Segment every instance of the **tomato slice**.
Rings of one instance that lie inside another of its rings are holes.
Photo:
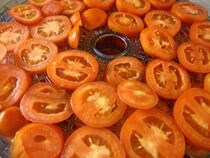
[[[120,102],[118,98],[117,97],[117,92],[115,88],[106,82],[100,81],[95,81],[97,82],[92,82],[84,84],[75,90],[72,94],[71,102],[72,104],[72,108],[77,117],[87,125],[93,127],[106,127],[110,126],[114,124],[121,119],[124,114],[126,110],[126,105]]]
[[[154,57],[157,57],[162,59],[169,60],[176,58],[177,55],[176,50],[176,44],[173,38],[163,29],[157,26],[152,26],[142,30],[141,34],[139,39],[142,46],[145,52]]]
[[[158,26],[164,29],[167,33],[173,37],[180,31],[181,27],[181,20],[174,15],[167,11],[159,10],[153,10],[146,14],[144,20],[147,26],[154,26],[152,25]]]
[[[130,37],[135,37],[139,36],[139,35],[141,31],[144,27],[144,23],[143,23],[142,19],[137,16],[130,13],[122,12],[115,12],[111,13],[108,19],[108,27],[115,32],[117,32]]]
[[[61,0],[61,4],[65,7],[64,8],[63,14],[69,16],[70,16],[77,12],[81,12],[85,9],[85,5],[83,1],[79,0]]]
[[[88,157],[95,158],[126,158],[125,153],[123,149],[117,136],[110,131],[106,129],[101,128],[103,129],[92,128],[85,126],[78,129],[71,134],[67,140],[65,144],[63,152],[61,156],[61,158],[74,158],[85,157],[90,158]]]
[[[191,24],[195,22],[199,22],[207,20],[208,16],[208,10],[196,3],[190,2],[177,2],[172,6],[171,11],[172,13],[181,19],[184,23]]]
[[[26,90],[27,90],[31,83],[31,78],[28,73],[27,73],[21,69],[13,65],[9,64],[3,64],[1,65],[0,66],[0,82],[1,80],[0,87],[1,91],[0,92],[0,110],[4,109],[7,107],[14,105],[19,101]]]
[[[151,9],[151,5],[149,1],[145,0],[116,0],[116,6],[118,11],[127,12],[140,16],[142,16],[146,13]]]
[[[80,36],[80,28],[79,30],[80,25],[80,21],[76,22],[79,23],[73,27],[73,28],[69,33],[68,38],[68,42],[70,46],[70,47],[75,49],[78,48]]]
[[[82,26],[82,21],[80,12],[78,12],[74,13],[70,18],[70,21],[73,26],[77,25],[76,24],[80,26]]]
[[[204,83],[204,89],[210,93],[210,73],[209,73],[205,76]]]
[[[47,17],[42,21],[36,25],[31,28],[31,34],[33,38],[40,38],[48,40],[53,42],[57,44],[63,42],[67,39],[69,33],[72,27],[70,22],[68,18],[65,16],[59,15],[57,16],[51,16]]]
[[[20,44],[15,50],[14,59],[17,65],[25,70],[30,72],[33,73],[37,73],[45,71],[48,64],[53,60],[56,55],[58,51],[58,49],[56,45],[52,42],[42,39],[30,39]]]
[[[122,101],[127,105],[133,108],[140,109],[149,109],[153,107],[158,103],[159,99],[157,94],[145,84],[141,82],[135,81],[131,81],[127,80],[120,83],[117,88],[117,92],[120,99]]]
[[[45,4],[42,8],[42,12],[44,16],[53,16],[58,15],[62,13],[64,9],[64,7],[61,3],[61,2],[54,0],[49,3]]]
[[[0,63],[4,63],[3,62],[5,59],[7,54],[7,50],[5,46],[4,45],[0,43]]]
[[[108,63],[108,64],[106,68],[106,77],[107,81],[113,85],[117,86],[119,83],[125,80],[135,80],[139,81],[142,79],[145,69],[145,67],[141,61],[134,57],[130,56],[124,56],[115,59]]]
[[[210,47],[210,22],[202,22],[198,23],[195,23],[191,25],[190,32],[190,38],[193,42],[203,45],[207,47]]]
[[[176,1],[177,0],[149,0],[149,1],[152,5],[154,8],[163,10],[167,10],[171,8],[172,6]]]
[[[36,7],[42,8],[40,7],[42,7],[46,4],[50,3],[50,2],[54,0],[28,0],[29,3]]]
[[[48,76],[54,83],[55,84],[61,87],[69,89],[75,89],[82,84],[87,82],[94,81],[97,76],[99,67],[97,60],[90,54],[86,52],[77,50],[70,50],[68,51],[62,52],[57,55],[54,60],[54,61],[49,64],[47,68],[47,72]]]
[[[210,49],[202,45],[196,44],[191,42],[187,42],[180,45],[177,52],[179,61],[186,69],[193,72],[202,73],[206,73],[210,72]]]
[[[10,138],[14,137],[15,133],[21,128],[29,122],[23,117],[19,108],[15,106],[14,106],[6,108],[2,112],[1,110],[0,117],[0,134],[6,137],[10,137]]]
[[[175,120],[176,120],[177,124],[189,141],[196,146],[205,149],[210,150],[210,116],[209,118],[210,112],[210,94],[200,88],[191,88],[180,96],[176,101],[173,112]]]
[[[10,52],[14,50],[20,43],[28,39],[30,34],[29,35],[29,31],[28,27],[22,25],[17,23],[11,22],[2,22],[4,23],[0,23],[0,44],[2,44],[6,46],[8,52]]]
[[[24,95],[21,101],[20,105],[21,111],[24,116],[28,120],[33,121],[31,122],[45,123],[49,124],[56,123],[63,121],[70,117],[72,113],[71,107],[70,106],[69,97],[66,91],[62,89],[57,88],[53,85],[48,83],[40,82],[39,82],[30,87],[30,88]]]
[[[11,155],[11,158],[35,158],[39,157],[46,158],[58,158],[62,150],[64,142],[63,134],[60,128],[54,125],[48,125],[32,123],[25,126],[17,132],[12,143],[10,155]]]
[[[85,5],[90,8],[98,8],[104,10],[111,10],[111,9],[114,5],[115,4],[115,0],[84,0]]]
[[[185,143],[184,138],[182,134],[177,127],[173,119],[163,112],[156,109],[150,109],[148,110],[138,110],[132,114],[130,116],[126,121],[122,127],[120,135],[120,139],[129,158],[150,158],[152,157],[155,158],[184,158]]]
[[[164,98],[171,99],[175,99],[185,91],[191,87],[190,79],[188,74],[187,71],[178,64],[172,61],[167,61],[159,59],[156,59],[151,62],[148,65],[146,69],[146,79],[147,83],[149,86],[151,88],[159,95]]]
[[[32,5],[28,4],[20,4],[22,5],[17,5],[9,9],[8,14],[12,17],[18,22],[25,25],[32,25],[38,22],[42,19],[41,11]]]
[[[107,16],[106,12],[100,9],[96,8],[90,8],[92,9],[88,9],[82,13],[82,22],[85,28],[87,28],[89,30],[93,30],[102,26],[106,24]]]

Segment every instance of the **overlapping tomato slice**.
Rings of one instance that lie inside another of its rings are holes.
[[[166,10],[170,9],[172,5],[177,1],[175,0],[149,0],[149,1],[152,5],[154,8],[159,9]]]
[[[61,4],[64,6],[64,10],[62,14],[69,16],[72,15],[77,12],[81,12],[85,9],[85,5],[83,1],[79,0],[61,0]]]
[[[2,44],[0,42],[0,63],[3,63],[5,61],[7,53],[7,51],[6,47]]]
[[[35,6],[40,8],[44,6],[46,4],[51,2],[53,0],[28,0],[29,3]]]
[[[115,0],[84,0],[85,5],[90,8],[98,8],[104,10],[111,10],[111,9],[115,3]]]

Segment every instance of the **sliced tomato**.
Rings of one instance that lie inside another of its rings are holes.
[[[86,52],[77,50],[70,50],[68,51],[62,52],[57,55],[54,60],[54,61],[49,64],[47,68],[47,74],[49,78],[53,81],[53,83],[61,87],[68,89],[75,89],[82,84],[87,82],[94,81],[97,76],[99,67],[97,60],[90,54]]]
[[[7,108],[2,111],[1,110],[0,117],[0,134],[6,137],[10,137],[10,138],[14,137],[15,133],[21,128],[27,124],[28,122],[22,115],[20,109],[16,106],[12,106]]]
[[[179,61],[186,69],[193,72],[202,73],[206,73],[210,72],[210,49],[202,45],[197,44],[190,42],[185,42],[187,43],[182,43],[179,47],[177,52]]]
[[[72,104],[72,108],[77,117],[81,120],[87,125],[93,127],[106,127],[110,126],[114,124],[121,119],[124,114],[126,110],[126,105],[118,101],[117,92],[115,88],[106,82],[98,81],[94,82],[92,82],[84,84],[75,90],[72,94],[71,102]]]
[[[190,79],[188,74],[187,71],[178,64],[172,61],[167,61],[159,59],[156,59],[151,62],[148,65],[146,69],[146,79],[147,83],[149,86],[151,88],[158,94],[162,97],[164,98],[171,99],[175,99],[185,91],[191,87]]]
[[[10,155],[11,155],[11,158],[35,158],[39,157],[44,158],[58,158],[62,150],[64,142],[63,134],[60,128],[54,125],[48,125],[32,123],[25,126],[18,131],[15,136],[12,143]]]
[[[85,5],[90,8],[98,8],[104,10],[111,10],[111,9],[114,5],[115,4],[115,0],[84,0]]]
[[[157,94],[145,84],[141,82],[135,81],[131,81],[127,80],[120,83],[117,88],[117,92],[120,99],[122,101],[127,105],[133,108],[140,109],[149,109],[153,107],[158,103],[159,99]]]
[[[122,127],[120,135],[120,139],[129,158],[152,158],[150,157],[157,158],[184,158],[185,144],[184,137],[176,125],[173,119],[163,112],[156,109],[151,109],[149,110],[138,110],[132,114],[130,116],[126,121]]]
[[[79,29],[80,25],[80,21],[78,21],[73,28],[69,33],[68,38],[68,42],[70,46],[70,47],[75,49],[78,48],[80,36],[80,27]]]
[[[151,27],[143,29],[140,35],[140,37],[139,39],[142,46],[145,52],[154,57],[157,57],[162,59],[169,60],[176,58],[177,55],[176,50],[176,44],[173,38],[163,29],[157,26],[151,26]]]
[[[1,91],[0,92],[0,110],[5,109],[5,108],[16,104],[21,98],[30,85],[31,83],[31,78],[28,73],[27,73],[21,69],[13,65],[9,64],[4,64],[0,65],[0,82],[1,80],[0,87]]]
[[[106,12],[100,9],[96,8],[90,8],[92,9],[88,9],[82,13],[82,22],[85,28],[87,28],[89,30],[93,30],[102,26],[106,24],[107,16]]]
[[[176,120],[177,124],[187,139],[194,145],[201,148],[205,149],[210,150],[210,116],[209,118],[210,112],[210,94],[200,88],[192,88],[187,91],[180,96],[176,101],[173,112],[175,120]]]
[[[144,75],[145,67],[141,61],[134,57],[130,56],[124,56],[115,59],[108,63],[107,67],[106,68],[106,78],[108,82],[115,86],[116,86],[121,82],[125,80],[135,80],[140,81]]]
[[[195,22],[199,22],[207,20],[208,16],[208,10],[196,3],[190,2],[176,2],[171,9],[171,12],[182,20],[184,23],[191,24]]]
[[[164,29],[167,33],[173,37],[180,31],[181,27],[181,20],[174,15],[167,11],[159,10],[153,10],[149,12],[148,12],[145,17],[144,20],[146,24],[148,27],[153,26],[153,25],[158,26]]]
[[[0,63],[3,63],[4,59],[5,60],[7,53],[6,45],[5,47],[4,45],[0,43]]]
[[[65,16],[60,15],[56,16],[52,16],[46,17],[43,21],[36,25],[32,27],[31,32],[32,37],[35,38],[40,38],[48,40],[53,42],[57,44],[63,42],[67,39],[69,33],[72,27],[70,22],[68,18]]]
[[[77,24],[78,25],[79,23],[79,26],[82,26],[82,21],[80,12],[78,12],[74,13],[70,18],[70,21],[73,26],[75,26]]]
[[[2,44],[6,46],[8,52],[10,52],[14,50],[20,43],[28,39],[30,34],[29,31],[28,27],[22,25],[17,23],[11,22],[2,22],[4,23],[0,23],[0,44]]]
[[[69,97],[66,91],[62,89],[60,89],[51,84],[42,82],[39,82],[30,87],[30,88],[24,95],[20,103],[20,105],[21,111],[24,116],[24,117],[33,122],[41,123],[45,123],[49,124],[56,123],[63,121],[70,117],[72,113],[71,106],[70,107]]]
[[[32,25],[39,22],[42,18],[41,11],[32,5],[28,4],[19,4],[21,5],[17,5],[9,9],[8,14],[12,17],[18,22],[25,25]]]
[[[54,0],[49,3],[45,4],[42,8],[42,12],[44,16],[53,16],[58,15],[62,13],[64,9],[64,7],[61,3],[61,2]]]
[[[82,157],[101,158],[126,158],[125,154],[124,149],[123,149],[117,136],[110,131],[106,129],[101,128],[103,129],[92,128],[85,126],[78,129],[71,134],[67,140],[65,144],[64,149],[62,153],[61,158],[73,158]]]
[[[149,1],[145,0],[116,0],[116,6],[118,11],[127,12],[140,16],[142,16],[148,12],[151,9],[151,5]]]
[[[58,49],[56,45],[52,42],[42,39],[30,39],[26,41],[21,43],[17,49],[15,49],[14,59],[17,65],[27,71],[33,73],[37,73],[45,71],[47,66],[54,58],[58,52]]]
[[[144,27],[144,23],[143,23],[142,19],[135,15],[130,13],[122,12],[112,12],[108,19],[108,27],[115,32],[117,32],[130,37],[135,37],[139,36],[139,35],[141,31]]]
[[[191,25],[190,32],[190,38],[193,42],[203,45],[207,47],[210,47],[210,22],[202,22],[198,23],[195,23]]]
[[[81,12],[85,9],[85,5],[83,1],[79,0],[61,0],[61,4],[65,7],[64,8],[63,14],[69,16],[70,16],[77,12]]]
[[[171,8],[172,6],[176,1],[177,0],[149,0],[149,1],[152,5],[154,8],[163,10],[167,10]]]
[[[52,2],[50,1],[55,1],[53,0],[28,0],[29,3],[36,7],[42,8],[40,7],[42,7],[46,4]]]
[[[210,73],[209,73],[205,76],[204,83],[204,89],[209,92],[210,92]]]

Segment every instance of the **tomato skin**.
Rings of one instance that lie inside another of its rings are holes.
[[[55,0],[56,1],[52,1],[46,4],[42,7],[42,12],[44,16],[51,16],[58,15],[62,13],[64,9],[64,7],[60,2]]]
[[[139,16],[144,16],[144,14],[145,14],[151,9],[151,5],[149,1],[143,0],[138,0],[134,2],[131,0],[126,1],[126,2],[123,0],[116,0],[116,6],[118,11],[131,13]],[[144,3],[143,5],[145,6],[142,6],[142,4],[143,2]],[[134,3],[136,2],[137,4]],[[140,3],[137,3],[138,2]]]
[[[74,13],[70,18],[70,21],[73,26],[77,25],[82,26],[82,21],[80,12],[78,12]]]
[[[12,51],[22,42],[28,39],[30,35],[28,27],[14,22],[3,22],[1,23],[0,24],[0,43],[6,46],[7,50],[7,52],[11,52]],[[19,31],[20,40],[16,39],[18,38],[15,33],[17,30],[17,32]],[[5,40],[5,35],[4,37],[3,33],[8,34]],[[6,30],[5,32],[3,31]]]
[[[179,61],[187,70],[198,73],[206,73],[210,72],[210,64],[209,64],[204,61],[210,61],[210,58],[207,57],[210,55],[210,49],[202,45],[197,44],[190,42],[185,42],[187,43],[182,43],[179,47],[177,51]],[[192,54],[187,54],[187,53],[191,53]],[[205,59],[202,58],[205,57]]]
[[[180,31],[181,27],[181,20],[179,18],[167,11],[159,10],[153,10],[149,12],[145,15],[144,21],[148,27],[153,26],[153,25],[158,26],[166,30],[168,34],[172,36],[173,37]]]
[[[139,35],[141,31],[144,27],[144,25],[142,19],[137,16],[130,13],[122,12],[114,12],[112,13],[111,13],[108,19],[108,26],[112,31],[117,32],[130,37],[135,37],[139,36]]]
[[[5,47],[4,45],[0,43],[0,63],[3,63],[4,59],[5,60],[7,53],[6,45]]]
[[[159,157],[159,156],[164,158],[168,157],[175,158],[183,158],[184,156],[185,144],[184,137],[176,125],[176,124],[172,118],[163,112],[154,108],[147,110],[137,110],[128,117],[121,129],[120,136],[120,140],[129,158],[134,158],[155,157]],[[165,129],[170,129],[171,136],[166,134],[168,131]],[[167,137],[168,138],[161,137],[160,132]],[[171,137],[169,136],[173,137],[173,141],[170,141]]]
[[[190,39],[195,43],[197,43],[203,45],[207,47],[210,47],[209,45],[210,41],[209,35],[210,23],[210,22],[201,22],[197,23],[193,23],[190,28]]]
[[[210,150],[209,131],[209,129],[204,127],[207,126],[205,125],[209,126],[209,114],[208,107],[207,105],[210,99],[210,94],[202,89],[200,88],[191,88],[183,93],[176,101],[174,107],[173,111],[173,115],[175,119],[178,126],[190,143],[197,147],[204,149]]]
[[[8,14],[12,17],[18,22],[25,25],[32,25],[36,23],[37,23],[42,20],[42,15],[40,10],[32,5],[28,4],[19,4],[21,5],[17,5],[9,9]]]
[[[75,49],[78,48],[80,35],[80,31],[79,27],[80,25],[80,21],[76,22],[79,24],[75,24],[75,25],[69,33],[68,38],[68,42],[70,46],[70,47]]]
[[[107,1],[99,0],[84,0],[85,5],[89,8],[98,8],[104,10],[111,10],[111,9],[114,5],[115,4],[115,0],[105,0]]]
[[[167,10],[171,8],[172,6],[176,1],[177,0],[166,0],[168,1],[162,0],[149,0],[149,1],[152,5],[154,8],[163,10]]]
[[[204,81],[204,89],[208,92],[210,93],[210,73],[209,73],[205,76]]]
[[[42,8],[45,4],[50,3],[51,1],[55,1],[53,0],[42,0],[42,2],[37,2],[40,0],[28,0],[28,2],[32,5],[36,7]]]
[[[19,130],[16,134],[12,143],[12,145],[10,149],[10,154],[11,158],[23,157],[24,158],[35,158],[39,157],[46,158],[58,158],[62,150],[64,142],[64,138],[63,133],[59,127],[55,125],[48,125],[42,124],[30,123]]]
[[[157,26],[151,26],[151,27],[143,29],[140,35],[140,37],[139,39],[142,46],[145,52],[154,57],[157,57],[162,59],[169,60],[176,58],[177,54],[176,53],[176,44],[174,40],[166,31],[161,28]]]
[[[61,0],[61,4],[64,6],[64,10],[62,14],[67,15],[65,16],[70,16],[77,12],[81,12],[85,10],[85,5],[83,1],[79,0],[70,0],[72,1],[66,0]]]
[[[20,109],[16,106],[12,106],[10,107],[9,107],[0,112],[0,134],[4,135],[3,136],[12,138],[18,130],[28,123],[28,122],[22,115]]]
[[[35,39],[30,39],[24,42],[23,42],[15,49],[14,54],[14,59],[17,65],[27,71],[31,73],[39,73],[45,71],[47,66],[54,58],[58,52],[58,49],[56,45],[52,42],[42,39],[37,39],[33,38]],[[43,57],[47,59],[42,59]],[[39,58],[36,60],[34,59]],[[28,50],[28,52],[25,51]],[[40,53],[42,54],[37,54]]]
[[[207,20],[208,16],[208,11],[203,7],[196,3],[190,2],[177,2],[172,6],[171,11],[171,13],[175,15],[179,18],[185,23],[187,24],[191,24],[195,22],[201,22]]]
[[[68,138],[65,144],[63,152],[61,156],[61,158],[70,158],[77,157],[78,154],[80,158],[81,157],[91,157],[95,155],[99,157],[105,157],[120,158],[124,158],[126,157],[125,152],[121,145],[119,140],[116,135],[107,129],[103,128],[93,128],[86,126],[84,126],[74,131]],[[108,149],[109,152],[105,152],[104,153],[102,152]],[[98,143],[96,145],[96,141],[97,139]],[[82,150],[84,152],[81,152],[81,148]],[[109,153],[109,156],[108,157],[108,153]],[[87,142],[90,141],[92,142]],[[94,146],[95,148],[92,147]],[[101,151],[100,149],[101,146]],[[103,150],[102,149],[103,146]]]

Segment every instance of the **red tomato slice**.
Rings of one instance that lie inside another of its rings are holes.
[[[36,25],[32,27],[31,32],[32,37],[35,38],[40,38],[48,40],[53,42],[57,44],[63,42],[67,39],[69,33],[72,27],[70,22],[68,18],[65,16],[60,15],[58,16],[52,16],[46,17],[43,21]]]
[[[122,12],[115,12],[111,13],[108,19],[108,26],[112,31],[117,32],[130,37],[135,37],[139,36],[139,35],[141,31],[144,27],[144,23],[143,23],[142,19],[137,16],[130,13]]]
[[[47,83],[40,82],[30,87],[30,89],[26,92],[21,101],[20,104],[21,111],[24,116],[28,120],[33,121],[31,122],[45,123],[49,124],[56,123],[63,121],[70,117],[72,113],[71,107],[70,106],[69,97],[66,91],[65,90],[56,88],[54,85]]]
[[[0,63],[4,63],[3,62],[5,59],[7,54],[7,50],[5,46],[4,45],[0,43]]]
[[[81,12],[85,9],[85,5],[83,1],[79,0],[61,0],[61,4],[65,7],[64,8],[63,14],[68,16],[72,15],[77,12]]]
[[[149,0],[149,1],[152,5],[154,8],[164,10],[170,9],[172,5],[177,1],[175,0]]]
[[[32,25],[38,22],[42,19],[41,11],[32,5],[28,4],[20,4],[22,5],[17,5],[13,7],[10,10],[9,8],[8,14],[12,17],[18,22],[25,25]]]
[[[72,108],[77,117],[87,125],[93,127],[106,127],[110,126],[114,124],[121,119],[124,114],[126,110],[126,105],[120,102],[117,97],[117,92],[115,88],[106,82],[98,81],[94,82],[92,82],[84,84],[75,90],[72,94],[71,102],[72,104]]]
[[[156,59],[151,62],[148,65],[146,69],[146,79],[147,83],[149,86],[151,88],[159,95],[164,98],[171,99],[175,99],[185,91],[191,87],[190,79],[188,74],[187,71],[178,64],[172,61],[167,61],[159,59]]]
[[[28,27],[22,25],[17,23],[11,22],[5,22],[1,23],[0,24],[0,43],[6,46],[8,52],[10,52],[14,50],[20,43],[28,39],[30,34],[29,35],[29,31]]]
[[[56,45],[52,42],[42,39],[30,39],[26,41],[21,43],[15,50],[14,59],[17,65],[25,70],[30,72],[33,73],[37,73],[45,71],[48,64],[53,60],[56,55],[58,51],[58,49]]]
[[[75,25],[69,33],[68,38],[68,42],[70,46],[70,47],[75,49],[78,48],[80,36],[80,28],[79,30],[80,25],[80,21],[76,22],[79,24],[76,25],[75,23]]]
[[[210,150],[210,116],[209,118],[210,112],[210,94],[200,88],[192,88],[187,91],[180,96],[177,100],[174,106],[174,112],[173,110],[174,117],[177,123],[177,124],[184,134],[187,139],[194,145],[198,147],[200,147],[204,149]]]
[[[79,26],[82,26],[82,21],[81,17],[80,12],[78,12],[74,13],[70,18],[70,21],[73,26],[75,26],[77,24],[78,25],[79,23]]]
[[[185,42],[187,43],[182,43],[179,47],[177,52],[179,61],[186,69],[193,72],[202,73],[206,73],[210,72],[210,49],[202,45],[197,44],[190,42]]]
[[[1,91],[0,92],[0,110],[4,109],[5,108],[16,104],[21,98],[30,85],[31,83],[31,78],[26,72],[19,68],[13,65],[9,64],[3,64],[1,65],[0,66],[0,82],[1,80],[0,87]]]
[[[124,56],[115,59],[108,63],[108,64],[106,68],[106,77],[107,81],[113,85],[117,86],[119,83],[125,80],[135,80],[139,81],[142,79],[145,69],[145,67],[141,61],[134,57],[128,56]]]
[[[42,12],[44,16],[53,16],[58,15],[62,13],[64,9],[64,7],[61,3],[61,2],[54,0],[49,3],[45,4],[42,8]]]
[[[129,158],[152,158],[150,157],[157,158],[184,158],[185,144],[184,138],[181,132],[180,132],[173,119],[163,112],[156,109],[151,109],[149,110],[138,110],[132,114],[130,116],[126,121],[122,127],[120,135],[120,139]]]
[[[205,76],[204,83],[204,89],[210,93],[210,73],[209,73]]]
[[[170,60],[176,58],[177,54],[176,53],[176,44],[173,38],[163,29],[157,26],[153,26],[143,29],[140,35],[140,42],[145,52],[152,56],[167,60]]]
[[[63,134],[61,130],[57,126],[53,125],[48,125],[31,123],[23,127],[22,129],[17,132],[12,143],[10,155],[11,155],[11,158],[38,158],[36,157],[43,158],[58,158],[62,150],[64,142]]]
[[[104,129],[91,128],[89,127],[85,126],[78,129],[71,134],[67,140],[65,144],[63,152],[61,156],[61,158],[76,158],[83,157],[90,158],[88,157],[95,158],[126,158],[125,153],[121,145],[119,140],[116,135],[109,131],[110,130]]]
[[[111,10],[111,9],[114,5],[115,4],[115,0],[84,0],[85,5],[90,8],[98,8],[104,10]]]
[[[139,16],[143,16],[145,14],[150,10],[151,6],[150,2],[146,0],[116,0],[116,6],[118,11],[126,12],[134,14]]]
[[[198,23],[195,23],[191,25],[190,32],[190,38],[193,42],[203,45],[207,47],[210,47],[210,22],[202,22]]]
[[[182,20],[184,23],[191,24],[195,22],[199,22],[204,21],[208,18],[208,10],[196,3],[190,2],[176,2],[171,9],[171,12]]]
[[[128,80],[120,83],[117,88],[117,92],[120,99],[122,101],[129,106],[133,108],[140,109],[149,109],[153,107],[157,104],[159,100],[158,95],[145,84],[137,81],[128,81]]]
[[[62,52],[57,55],[54,60],[54,61],[49,64],[47,68],[47,72],[48,76],[53,82],[55,84],[61,87],[68,89],[75,89],[82,84],[87,82],[94,81],[97,76],[99,67],[97,60],[90,54],[86,52],[77,50],[70,50],[68,51]]]
[[[49,3],[50,2],[55,0],[28,0],[28,2],[36,7],[40,7],[40,8],[44,6],[44,5]]]
[[[10,137],[10,138],[14,137],[15,133],[21,128],[29,122],[23,117],[19,108],[15,106],[14,106],[6,108],[2,112],[1,110],[0,117],[0,134],[6,137]]]
[[[158,26],[164,29],[167,33],[173,37],[180,31],[181,27],[181,20],[174,15],[167,11],[159,10],[153,10],[149,12],[148,12],[145,17],[144,20],[146,24],[148,27],[153,26],[153,25]]]

